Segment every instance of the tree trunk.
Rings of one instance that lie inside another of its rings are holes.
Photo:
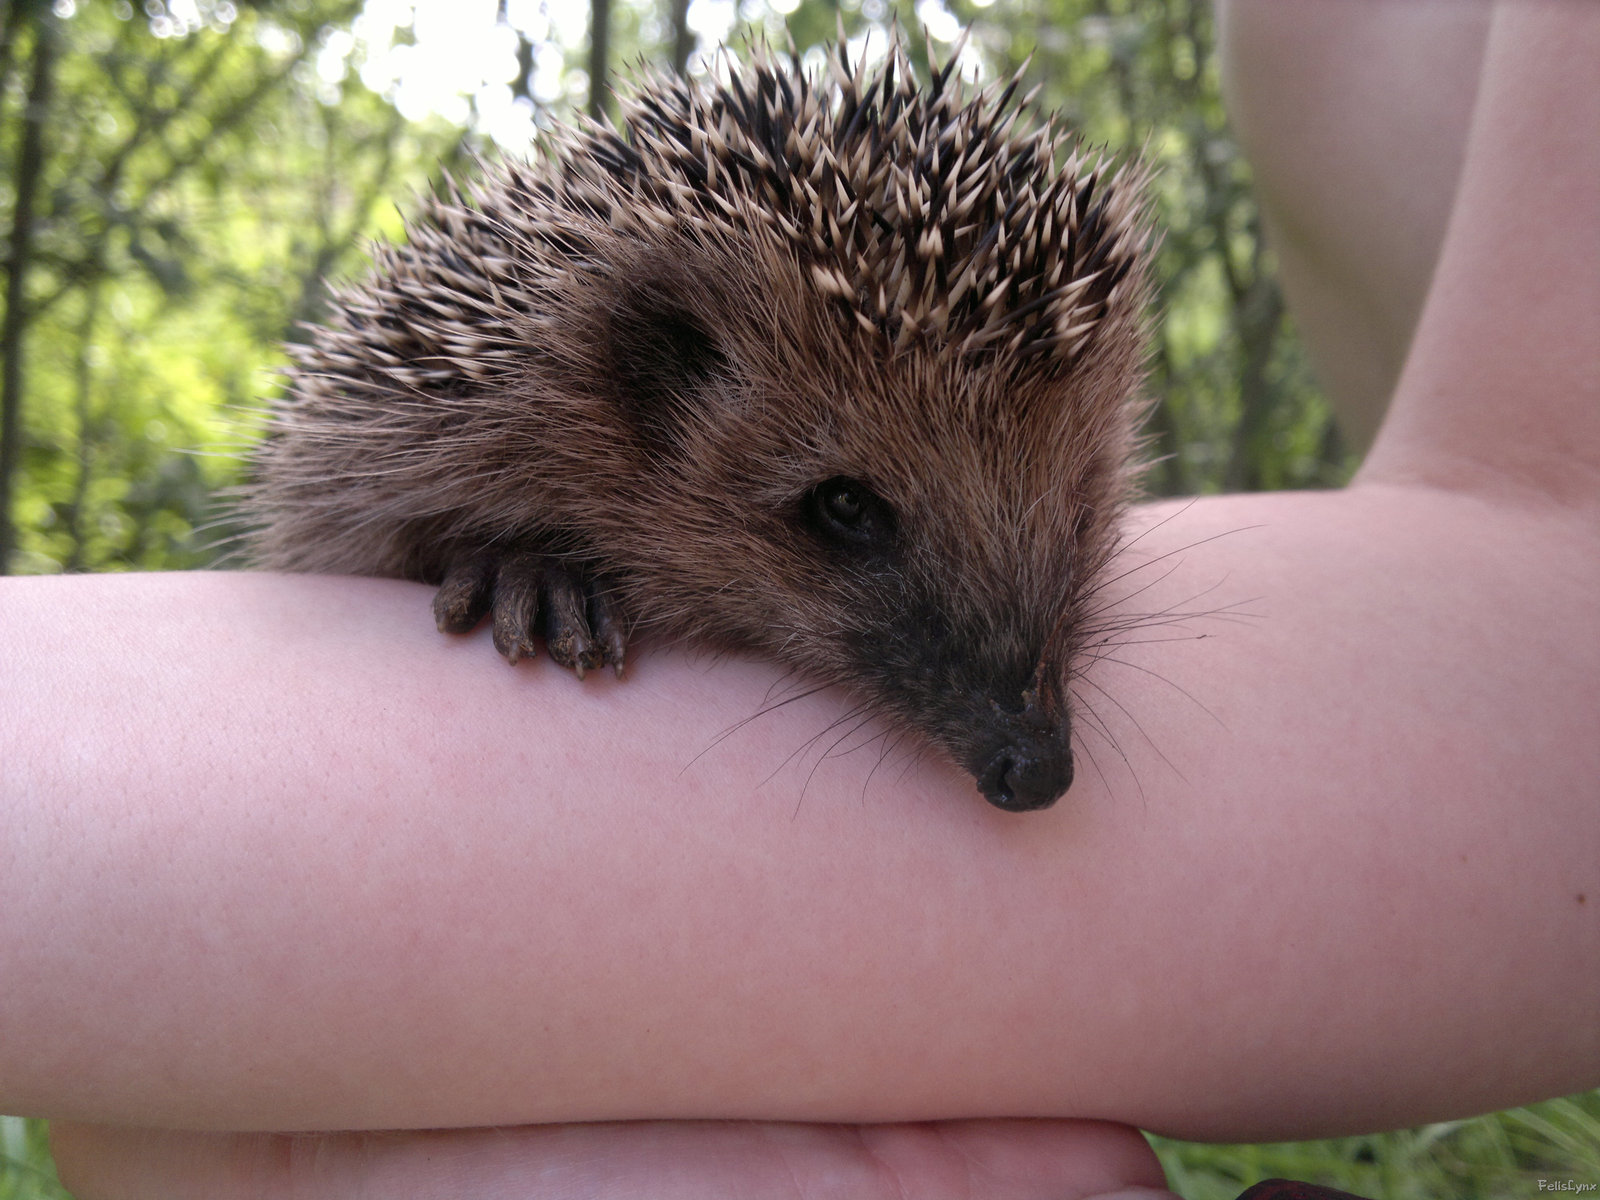
[[[497,24],[512,29],[517,41],[517,72],[511,84],[513,97],[527,100],[537,108],[531,88],[535,67],[535,47],[522,30],[510,26],[508,0],[498,0],[497,11]]]
[[[9,89],[16,30],[19,23],[23,0],[0,0],[0,97],[4,96]]]
[[[92,360],[94,336],[100,310],[104,278],[98,274],[86,284],[83,313],[78,333],[78,345],[74,369],[75,410],[78,428],[77,472],[65,521],[70,541],[70,549],[64,568],[68,573],[85,571],[87,561],[84,532],[87,503],[92,475],[96,426],[93,411],[93,371]]]
[[[689,0],[671,0],[672,14],[671,24],[673,41],[672,46],[672,61],[674,72],[681,77],[686,76],[688,59],[694,48],[694,39],[687,22]]]
[[[607,109],[610,6],[610,0],[591,0],[590,48],[588,70],[589,80],[588,115],[597,120],[603,119]]]
[[[43,132],[53,85],[56,33],[53,20],[42,3],[31,12],[34,37],[32,73],[15,167],[13,220],[6,268],[5,313],[0,329],[0,574],[5,574],[18,541],[12,515],[13,480],[20,454],[22,397],[24,386],[23,353],[27,329],[26,282],[32,258],[35,200],[44,165]],[[10,23],[20,27],[25,19],[21,4],[13,6]]]
[[[1238,360],[1241,412],[1224,478],[1225,491],[1261,491],[1266,484],[1261,468],[1271,455],[1269,422],[1279,396],[1268,375],[1285,313],[1282,297],[1273,280],[1258,273],[1243,302],[1236,306],[1236,325],[1240,343]]]

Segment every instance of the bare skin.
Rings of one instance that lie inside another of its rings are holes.
[[[115,1195],[153,1200],[213,1200],[217,1196],[291,1194],[298,1200],[350,1200],[354,1197],[648,1197],[652,1200],[862,1200],[881,1196],[947,1200],[1176,1200],[1161,1184],[1161,1172],[1143,1138],[1127,1127],[1084,1121],[968,1121],[879,1126],[675,1121],[609,1125],[546,1125],[494,1130],[295,1136],[154,1133],[136,1129],[69,1129],[66,1139],[74,1180],[106,1181],[79,1195]]]
[[[1218,5],[1219,39],[1230,120],[1249,153],[1256,196],[1280,264],[1281,282],[1347,440],[1361,452],[1370,448],[1393,394],[1423,308],[1456,194],[1492,7],[1486,0],[1409,0],[1355,5],[1315,0],[1247,1]]]
[[[986,809],[954,769],[861,753],[766,777],[847,703],[817,696],[754,722],[684,766],[763,701],[771,668],[650,653],[626,685],[576,683],[536,664],[486,672],[487,635],[455,645],[428,633],[425,592],[407,585],[219,576],[17,581],[1,592],[4,678],[25,682],[0,696],[0,761],[6,762],[0,944],[0,1109],[76,1118],[57,1126],[60,1163],[81,1195],[261,1194],[317,1175],[279,1142],[108,1130],[114,1124],[226,1129],[349,1128],[678,1117],[886,1122],[990,1114],[1100,1117],[1193,1137],[1290,1138],[1434,1119],[1579,1089],[1600,1081],[1599,807],[1600,531],[1600,173],[1569,169],[1596,159],[1598,10],[1546,2],[1496,13],[1451,225],[1388,422],[1358,483],[1340,494],[1225,497],[1151,509],[1131,561],[1165,562],[1127,577],[1130,609],[1245,607],[1255,618],[1187,623],[1206,638],[1127,647],[1083,689],[1128,761],[1097,740],[1069,803],[1022,820]],[[520,1131],[515,1168],[477,1134],[316,1143],[330,1177],[459,1151],[460,1170],[539,1172],[562,1160],[558,1137],[595,1138],[591,1195],[630,1195],[618,1172],[669,1160],[705,1176],[720,1162],[756,1180],[778,1129],[744,1125],[731,1155],[719,1126],[650,1130]],[[1104,1173],[1068,1194],[1160,1182],[1129,1142],[1072,1121],[991,1128],[1040,1196],[1065,1157]],[[793,1144],[787,1185],[698,1195],[803,1195],[858,1133],[825,1130]],[[907,1130],[901,1169],[844,1194],[868,1196],[967,1153],[971,1127],[944,1126],[921,1143]],[[116,642],[85,638],[115,608]]]

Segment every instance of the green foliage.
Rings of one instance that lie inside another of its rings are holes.
[[[59,1184],[49,1150],[46,1122],[6,1116],[0,1118],[0,1200],[70,1200],[69,1194]]]
[[[418,180],[460,142],[459,130],[414,128],[352,77],[331,85],[312,68],[326,35],[355,16],[355,0],[310,0],[237,9],[227,2],[206,6],[193,29],[152,2],[136,17],[127,6],[88,4],[64,18],[44,14],[14,56],[23,62],[45,35],[58,43],[32,257],[25,278],[25,380],[20,475],[13,511],[20,534],[12,568],[33,571],[193,566],[209,559],[204,525],[214,512],[216,492],[239,476],[238,449],[251,435],[253,410],[273,387],[283,341],[321,306],[323,276],[360,269],[360,237],[397,230],[389,200],[402,179]],[[10,78],[0,109],[0,179],[12,178],[23,96]],[[0,186],[0,223],[9,228],[14,195]]]
[[[1545,1194],[1565,1195],[1548,1185],[1600,1183],[1600,1091],[1467,1120],[1453,1121],[1398,1132],[1308,1142],[1245,1146],[1207,1146],[1152,1138],[1173,1189],[1189,1200],[1233,1200],[1244,1188],[1263,1179],[1277,1177],[1314,1182],[1382,1200],[1520,1200],[1541,1194],[1540,1180],[1546,1181]]]

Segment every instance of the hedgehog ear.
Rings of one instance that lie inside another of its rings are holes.
[[[611,315],[608,354],[620,403],[643,435],[652,442],[676,444],[683,421],[704,402],[707,385],[726,371],[727,359],[717,340],[701,318],[661,288],[644,286],[629,289]]]

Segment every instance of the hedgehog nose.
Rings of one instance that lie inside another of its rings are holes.
[[[1050,806],[1069,788],[1073,778],[1073,760],[1069,740],[1064,736],[1048,737],[1030,730],[1023,730],[994,754],[977,778],[978,786],[990,803],[1003,810],[1014,812],[1032,811]]]

